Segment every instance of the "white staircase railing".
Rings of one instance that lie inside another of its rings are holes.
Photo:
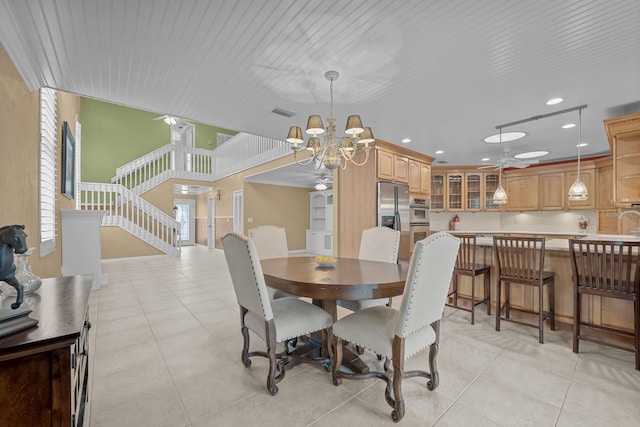
[[[102,222],[102,226],[118,226],[170,256],[180,256],[180,223],[153,205],[120,184],[96,183],[81,182],[80,186],[81,208],[85,210],[99,210],[106,211]]]
[[[171,178],[178,178],[209,181],[213,181],[213,150],[189,147],[172,144],[168,144],[142,156],[116,169],[116,176],[111,179],[112,183],[121,185],[137,194],[141,194]]]

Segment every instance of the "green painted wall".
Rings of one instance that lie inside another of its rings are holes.
[[[169,126],[161,120],[153,120],[158,114],[135,109],[83,97],[81,102],[82,120],[82,181],[91,182],[109,182],[114,175],[116,168],[125,164],[170,142]],[[195,122],[196,147],[211,149],[215,148],[217,131],[234,135],[237,132],[226,129]],[[208,141],[214,143],[209,146]]]

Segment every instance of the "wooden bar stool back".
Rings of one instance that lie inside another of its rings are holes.
[[[491,265],[483,264],[478,264],[476,257],[476,234],[453,234],[460,239],[460,245],[454,269],[451,288],[449,293],[447,306],[466,311],[471,312],[471,324],[475,324],[475,306],[479,304],[486,303],[487,314],[491,315],[490,300],[490,279]],[[471,296],[464,295],[460,295],[458,291],[458,275],[467,276],[471,278]],[[482,300],[476,297],[476,276],[484,275],[484,287]],[[457,304],[459,299],[470,301],[470,306],[461,305]]]
[[[544,320],[549,318],[551,330],[555,330],[554,287],[554,272],[544,270],[545,242],[544,238],[494,236],[494,249],[496,256],[498,268],[498,274],[496,298],[496,330],[500,332],[500,321],[504,320],[539,329],[539,342],[544,343]],[[510,299],[510,287],[512,283],[538,287],[538,311],[512,307]],[[511,311],[538,314],[538,323],[534,324],[511,318]],[[548,311],[544,312],[543,298],[545,285],[548,285]],[[502,285],[503,281],[505,285],[505,301],[502,305]]]
[[[640,290],[640,242],[605,241],[591,240],[570,240],[574,289],[573,349],[574,353],[579,353],[579,341],[584,340],[625,350],[635,352],[635,368],[640,371],[640,337],[638,333],[638,324],[640,317],[638,294]],[[634,323],[633,332],[596,325],[582,320],[582,298],[584,294],[632,301],[634,306]],[[596,331],[611,332],[618,335],[632,337],[633,343],[630,347],[621,342],[616,342],[601,336],[587,334]],[[582,332],[583,325],[588,328],[587,333]]]

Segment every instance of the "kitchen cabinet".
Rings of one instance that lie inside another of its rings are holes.
[[[587,169],[581,169],[580,173],[580,177],[587,189],[589,195],[586,201],[574,201],[568,200],[568,192],[570,187],[577,178],[577,168],[576,171],[566,173],[565,183],[567,188],[563,191],[568,204],[569,209],[595,209],[596,205],[597,194],[596,186],[595,169],[585,170]]]
[[[441,173],[432,172],[430,182],[431,180],[431,210],[441,211],[445,209],[446,187],[445,183],[446,175],[447,174]]]
[[[508,200],[505,209],[507,211],[533,211],[537,210],[539,205],[538,196],[538,175],[523,175],[521,176],[506,176],[503,181]]]
[[[545,173],[539,175],[539,210],[564,210],[566,206],[567,197],[569,185],[566,185],[564,172],[557,172],[553,173]],[[509,197],[511,196],[508,192]]]
[[[325,254],[331,255],[333,251],[333,190],[313,192],[309,193],[310,201],[310,228],[306,232],[306,249],[308,252]]]
[[[405,183],[409,184],[409,157],[404,156],[378,149],[376,150],[377,156],[377,175],[378,179]]]
[[[430,179],[431,175],[431,166],[427,164],[420,163],[420,188],[419,192],[428,198],[431,192],[431,183]]]
[[[464,191],[464,173],[446,173],[447,199],[446,211],[463,211],[464,209],[463,199]]]
[[[479,172],[477,173],[467,173],[464,175],[465,179],[465,183],[464,211],[482,211],[483,185],[483,174]]]
[[[500,178],[498,173],[483,173],[484,189],[484,200],[483,209],[486,211],[500,211],[500,205],[495,204],[493,201],[493,196],[495,192],[499,185],[499,178]]]
[[[597,197],[596,198],[596,209],[615,209],[615,205],[613,201],[613,164],[609,165],[598,168],[596,174],[596,186],[595,188]]]
[[[421,163],[412,159],[408,161],[409,191],[412,193],[419,193],[421,186]]]
[[[623,207],[629,207],[635,203],[640,203],[640,114],[634,114],[605,120],[604,123],[606,129],[609,142],[613,156],[613,186],[614,201]]]

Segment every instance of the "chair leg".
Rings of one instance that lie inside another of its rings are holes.
[[[488,272],[483,275],[484,277],[484,294],[486,301],[487,299],[486,306],[487,315],[491,315],[491,304],[490,273]]]
[[[496,331],[500,331],[500,325],[501,303],[501,290],[502,284],[500,279],[498,278],[497,284],[496,303],[496,322],[495,327]]]
[[[340,368],[342,363],[343,351],[343,343],[341,339],[335,336],[332,341],[333,353],[334,359],[332,365],[332,379],[335,386],[339,386],[342,382],[342,377],[340,373]]]
[[[539,311],[538,315],[539,331],[539,343],[544,344],[544,324],[545,314],[543,308],[544,285],[541,282],[538,287],[539,293]]]
[[[453,292],[452,290],[453,298],[453,305],[457,307],[458,303],[457,299],[458,295],[458,279],[457,281],[458,275],[454,273],[453,276]]]
[[[471,325],[475,324],[475,286],[476,276],[475,274],[471,276]]]
[[[275,324],[272,318],[267,324],[266,328],[267,330],[267,355],[269,362],[269,369],[267,379],[267,389],[271,395],[276,395],[278,392],[278,388],[276,384],[276,376],[278,369],[276,354],[276,344]]]
[[[510,291],[511,283],[509,282],[505,282],[505,316],[507,319],[510,318]]]
[[[439,383],[439,373],[437,367],[437,362],[436,360],[438,352],[439,346],[437,341],[430,345],[429,352],[429,364],[431,379],[427,383],[427,388],[432,391],[438,387]]]
[[[640,325],[639,326],[640,307],[640,303],[636,294],[636,298],[634,301],[634,324],[635,346],[635,360],[636,364],[635,369],[640,371],[640,334],[638,329]]]
[[[555,319],[555,287],[554,280],[553,280],[549,283],[550,289],[549,287],[550,293],[549,307],[551,314],[551,330],[556,330]]]
[[[581,317],[581,310],[582,300],[581,295],[578,291],[577,287],[574,284],[575,289],[574,290],[574,305],[573,328],[573,353],[579,353],[579,341]]]
[[[402,384],[404,372],[404,340],[396,336],[393,342],[392,352],[393,374],[393,393],[394,409],[391,414],[391,416],[394,422],[398,422],[405,416],[405,407],[402,392]]]
[[[241,330],[243,337],[243,348],[241,354],[241,361],[245,367],[251,367],[251,361],[249,357],[250,339],[249,332],[247,327],[244,322],[244,317],[248,311],[245,307],[241,307],[241,314],[240,312],[241,320]]]

